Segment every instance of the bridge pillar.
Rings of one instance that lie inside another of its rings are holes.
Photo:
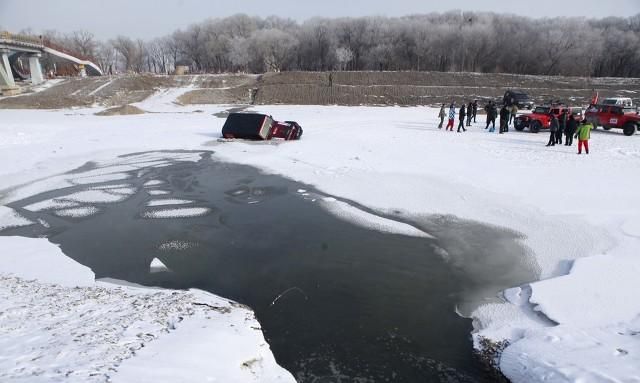
[[[31,77],[31,81],[33,85],[37,85],[45,81],[44,80],[40,60],[41,54],[36,53],[29,56],[29,62]]]
[[[16,87],[8,57],[9,49],[0,49],[0,91],[3,95],[7,95],[19,93],[19,89],[20,88]]]

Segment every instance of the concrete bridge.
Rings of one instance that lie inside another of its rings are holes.
[[[18,58],[27,55],[28,57],[31,83],[36,84],[42,83],[44,79],[42,68],[40,61],[43,54],[47,54],[56,60],[63,62],[70,62],[76,64],[79,68],[81,76],[92,75],[103,75],[101,69],[95,64],[89,60],[67,51],[63,48],[43,39],[35,37],[11,34],[7,32],[0,32],[0,92],[5,95],[10,94],[19,93],[19,89],[16,85],[14,75],[23,77],[14,65]]]

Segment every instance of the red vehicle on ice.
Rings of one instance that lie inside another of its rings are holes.
[[[550,127],[551,115],[555,115],[558,119],[564,111],[568,111],[568,115],[573,115],[580,119],[582,118],[582,108],[578,107],[570,107],[560,104],[554,104],[535,107],[532,113],[528,114],[522,114],[516,117],[515,122],[515,129],[519,131],[529,128],[529,131],[533,133],[537,133],[542,129],[547,129]]]
[[[640,117],[637,110],[632,108],[626,108],[620,105],[613,105],[598,104],[594,105],[590,105],[586,112],[585,117],[596,129],[600,125],[604,130],[609,130],[613,128],[622,129],[624,134],[627,136],[633,135],[640,127]]]
[[[303,131],[300,125],[294,121],[286,121],[282,122],[276,121],[269,115],[254,113],[230,113],[222,129],[222,134],[224,138],[234,138],[258,140],[269,140],[273,138],[281,138],[285,140],[295,140],[300,139]]]

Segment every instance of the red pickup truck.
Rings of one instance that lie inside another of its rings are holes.
[[[610,105],[599,104],[595,105],[590,105],[584,117],[596,128],[601,125],[605,130],[609,130],[613,128],[622,129],[624,134],[627,136],[633,135],[640,127],[640,116],[637,110],[633,109],[625,108],[619,105]]]
[[[566,110],[569,115],[573,115],[580,119],[582,118],[582,108],[578,107],[569,107],[565,105],[547,105],[535,107],[531,114],[522,114],[516,117],[515,122],[515,128],[517,131],[521,131],[528,127],[531,133],[537,133],[542,129],[549,129],[552,114],[559,118],[562,113]]]

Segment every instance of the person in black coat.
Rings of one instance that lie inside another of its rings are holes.
[[[559,123],[558,119],[554,114],[550,114],[550,136],[549,141],[546,146],[555,146],[556,140],[556,135],[559,128]]]
[[[556,139],[555,143],[561,145],[562,143],[562,136],[565,131],[567,125],[568,117],[568,111],[565,109],[560,116],[559,121],[559,125],[558,130],[556,133]]]
[[[490,124],[492,124],[492,128],[490,130],[491,132],[495,131],[495,126],[496,112],[496,108],[493,102],[494,101],[489,101],[489,102],[484,108],[486,112],[487,117],[486,121],[486,125],[485,129],[488,129]]]
[[[510,113],[505,104],[501,109],[500,112],[500,132],[498,133],[502,134],[508,131],[508,124]]]
[[[459,124],[457,130],[457,132],[460,132],[461,127],[464,131],[466,131],[464,124],[466,115],[466,111],[465,104],[463,103],[459,111]]]
[[[578,124],[578,122],[573,114],[569,116],[565,130],[565,145],[568,146],[572,146],[573,138],[573,137],[576,132]]]
[[[473,115],[473,103],[470,101],[467,106],[467,113],[466,122],[466,126],[471,126],[471,122]]]
[[[478,108],[478,101],[476,100],[475,99],[472,105],[473,115],[473,122],[476,123],[476,119]]]

